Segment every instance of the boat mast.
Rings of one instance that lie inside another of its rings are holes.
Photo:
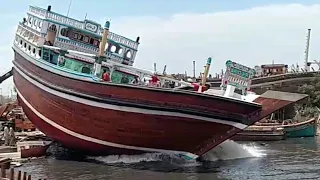
[[[107,41],[107,37],[109,33],[110,22],[108,21],[106,21],[103,31],[103,33],[101,41],[99,47],[99,51],[98,58],[97,56],[94,65],[94,76],[98,77],[99,76],[101,71],[102,61],[106,61],[106,58],[104,54],[105,49]],[[112,72],[110,70],[110,77]]]
[[[203,74],[202,81],[202,85],[200,86],[205,87],[206,82],[207,78],[211,63],[212,59],[210,56],[207,60],[207,64],[206,64],[204,73]]]
[[[68,8],[67,15],[66,16],[68,17],[70,11],[71,3],[72,5],[72,0],[70,0]]]
[[[305,53],[305,67],[304,68],[305,72],[308,72],[308,65],[309,51],[310,39],[311,33],[311,29],[308,29],[307,40],[306,48]]]

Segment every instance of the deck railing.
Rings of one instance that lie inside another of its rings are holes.
[[[71,26],[75,27],[76,28],[86,30],[85,28],[85,24],[84,22],[61,15],[54,12],[50,12],[44,9],[38,7],[30,6],[29,8],[29,12],[39,17],[53,21]],[[137,50],[139,43],[130,39],[117,34],[112,32],[109,32],[108,39],[120,44],[122,44],[135,50]],[[102,33],[102,29],[100,25],[96,34],[100,35],[101,37]]]

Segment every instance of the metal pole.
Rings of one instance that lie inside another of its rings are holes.
[[[72,0],[70,0],[68,9],[67,13],[67,17],[68,17],[71,5],[72,4]]]
[[[193,76],[194,80],[196,77],[195,72],[196,74],[195,69],[195,61],[193,61]]]
[[[307,42],[305,54],[305,70],[307,73],[308,69],[308,64],[309,50],[310,41],[311,29],[308,29]]]

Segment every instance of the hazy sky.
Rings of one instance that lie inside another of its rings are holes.
[[[312,28],[311,35],[310,60],[320,59],[320,51],[316,49],[320,44],[320,0],[305,0],[301,1],[285,0],[201,0],[194,1],[180,0],[118,0],[114,1],[96,0],[73,0],[69,16],[83,21],[87,12],[87,18],[103,23],[107,19],[111,19],[111,31],[132,39],[141,36],[139,50],[134,66],[152,69],[153,63],[157,63],[158,69],[162,69],[166,63],[168,73],[187,72],[192,75],[192,61],[196,60],[197,75],[202,70],[208,56],[213,56],[213,63],[210,73],[214,74],[224,67],[224,63],[228,59],[250,66],[275,62],[289,64],[298,63],[302,65],[305,51],[307,29]],[[26,1],[17,0],[3,1],[0,7],[0,19],[3,25],[1,26],[0,57],[1,61],[0,74],[12,67],[13,52],[11,48],[14,37],[15,29],[18,23],[26,14],[29,5],[39,6],[45,8],[50,4],[55,12],[66,15],[68,8],[69,0],[30,0]],[[4,94],[8,94],[8,88],[12,87],[12,78],[0,85]]]

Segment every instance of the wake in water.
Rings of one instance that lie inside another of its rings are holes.
[[[208,152],[201,157],[202,160],[207,161],[228,160],[246,158],[257,157],[261,157],[266,155],[260,148],[254,145],[245,145],[239,144],[231,140],[227,140],[213,149]],[[146,162],[150,162],[163,161],[176,164],[184,164],[184,166],[194,166],[200,164],[195,161],[189,161],[181,158],[176,155],[172,154],[150,153],[138,155],[114,155],[98,157],[87,157],[89,159],[97,161],[108,164],[123,163],[129,164],[133,163]]]

